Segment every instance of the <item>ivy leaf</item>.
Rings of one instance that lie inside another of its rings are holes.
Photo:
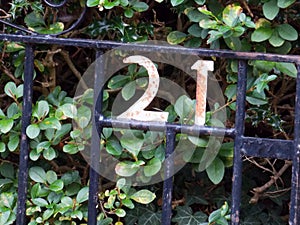
[[[200,211],[197,212],[193,214],[193,212],[191,208],[187,206],[180,206],[176,207],[177,214],[176,215],[172,220],[172,222],[177,222],[178,224],[191,225],[207,225],[206,221],[207,217],[206,214],[205,214]]]
[[[167,37],[167,39],[168,43],[174,45],[182,43],[186,38],[188,36],[184,33],[179,31],[173,31],[169,33]]]
[[[34,11],[26,15],[24,20],[27,26],[31,28],[42,26],[46,26],[43,16],[41,14]]]
[[[130,198],[139,203],[144,204],[148,204],[152,202],[156,197],[156,195],[150,191],[145,189],[141,190],[140,190],[134,193],[130,196]]]
[[[263,6],[263,13],[264,15],[267,19],[272,20],[276,17],[279,11],[279,7],[277,5],[277,0],[271,0],[269,1],[264,3]]]
[[[207,167],[206,171],[209,178],[214,184],[216,184],[220,183],[224,176],[225,168],[223,161],[217,157],[216,157],[212,163]]]
[[[143,211],[146,211],[140,216],[139,217],[139,223],[137,224],[148,225],[161,225],[161,212],[155,212],[151,210],[150,209],[145,207],[144,209],[143,207]]]
[[[35,166],[37,167],[31,167],[29,170],[29,177],[34,181],[40,183],[45,183],[47,181],[46,178],[46,173],[44,169],[40,167]]]

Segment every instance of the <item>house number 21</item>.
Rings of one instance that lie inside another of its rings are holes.
[[[152,101],[155,97],[158,91],[159,85],[159,74],[154,64],[151,60],[146,57],[139,55],[135,55],[127,57],[122,61],[125,63],[135,63],[139,65],[144,67],[147,71],[149,76],[148,86],[143,95],[131,106],[124,112],[116,118],[123,119],[132,119],[142,121],[149,121],[166,122],[168,117],[168,112],[146,111],[145,109]],[[197,71],[196,88],[196,100],[195,121],[195,125],[204,125],[205,121],[206,105],[207,85],[207,81],[208,71],[213,71],[213,61],[203,60],[198,60],[192,65],[191,69]]]

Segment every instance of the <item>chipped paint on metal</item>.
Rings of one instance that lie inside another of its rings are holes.
[[[128,57],[123,60],[124,63],[136,63],[143,67],[147,70],[149,78],[148,86],[141,98],[137,101],[130,107],[124,112],[117,117],[118,119],[122,118],[123,119],[132,119],[142,121],[149,121],[166,122],[168,117],[169,112],[146,111],[144,110],[152,101],[155,97],[158,91],[159,83],[160,77],[159,79],[159,74],[154,64],[151,60],[146,57],[139,55],[134,55]]]
[[[206,105],[207,87],[207,83],[208,71],[213,71],[214,64],[213,61],[201,60],[199,60],[195,62],[191,68],[192,70],[196,70],[197,72],[197,76],[196,83],[197,81],[196,88],[196,101],[195,120],[195,125],[204,125],[205,123]]]

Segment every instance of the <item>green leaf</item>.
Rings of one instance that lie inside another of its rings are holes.
[[[61,129],[61,125],[58,119],[54,117],[49,117],[51,118],[47,118],[40,123],[39,122],[39,127],[41,130],[45,130],[51,128],[59,130]]]
[[[247,100],[250,104],[255,105],[264,105],[268,103],[269,102],[265,99],[255,96],[246,96],[246,102]]]
[[[232,4],[229,5],[224,8],[222,15],[223,17],[223,21],[227,26],[232,27],[236,26],[237,23],[239,19],[239,17],[242,11],[243,10],[241,6],[236,5]]]
[[[135,2],[132,7],[135,11],[139,12],[143,12],[147,10],[148,10],[149,7],[147,3],[143,2]]]
[[[195,37],[196,37],[200,38],[201,36],[202,30],[198,24],[193,24],[193,25],[189,27],[188,32],[190,34],[194,36]]]
[[[116,156],[118,156],[122,154],[122,151],[123,149],[118,140],[114,139],[109,139],[106,143],[106,151],[110,154]]]
[[[76,201],[77,203],[81,203],[88,200],[89,188],[90,187],[83,187],[78,193],[76,197]]]
[[[39,159],[40,155],[39,151],[38,153],[36,149],[32,149],[30,152],[29,156],[31,160],[35,161]]]
[[[269,42],[272,46],[277,47],[279,47],[283,45],[285,41],[285,40],[280,37],[278,33],[278,31],[276,28],[272,35],[270,39],[269,38]]]
[[[217,21],[211,19],[205,18],[206,19],[202,19],[199,23],[199,25],[201,28],[208,29],[215,29],[218,25]]]
[[[11,152],[16,150],[19,145],[20,139],[19,135],[10,135],[9,137],[9,141],[7,145],[8,148]]]
[[[36,205],[42,207],[44,207],[48,205],[48,203],[45,199],[41,198],[34,198],[36,199],[31,199],[32,202]]]
[[[36,105],[33,110],[33,116],[39,119],[43,118],[48,115],[49,111],[49,105],[47,101],[41,100],[43,101],[39,101]]]
[[[264,3],[263,6],[263,13],[264,15],[267,19],[272,20],[276,17],[279,11],[279,7],[277,5],[277,0],[271,0],[269,1]]]
[[[15,93],[17,88],[15,83],[13,82],[9,82],[5,85],[4,90],[5,94],[12,98],[16,97],[15,96]]]
[[[34,167],[31,167],[29,170],[29,177],[34,181],[40,183],[45,183],[46,181],[46,173],[44,169],[40,167],[36,167],[38,166]]]
[[[171,2],[172,6],[176,6],[181,4],[185,1],[183,0],[171,0]]]
[[[254,31],[251,35],[251,41],[256,42],[262,42],[268,39],[272,36],[273,32],[273,29],[268,27],[260,27]]]
[[[5,143],[1,142],[0,143],[0,153],[3,152],[5,152],[6,148]]]
[[[29,125],[26,129],[26,133],[29,138],[32,139],[36,138],[40,133],[40,129],[38,125],[39,124],[33,124]]]
[[[277,3],[278,7],[282,8],[286,8],[293,4],[296,0],[278,0]]]
[[[148,204],[153,201],[156,197],[156,195],[150,191],[145,189],[141,190],[140,190],[134,193],[130,196],[130,198],[139,203],[144,204]]]
[[[57,192],[63,189],[64,185],[63,181],[61,180],[57,180],[52,183],[51,184],[49,187],[50,190],[56,192]]]
[[[47,170],[46,177],[47,181],[50,185],[51,184],[57,180],[57,175],[53,170],[49,170],[48,172]]]
[[[237,92],[236,88],[236,84],[230,84],[230,86],[229,84],[225,90],[225,96],[229,99],[227,100],[231,100],[235,95],[236,97],[236,90]]]
[[[0,167],[0,173],[3,177],[13,179],[15,179],[15,171],[13,165],[9,163],[5,163],[5,162],[1,164]]]
[[[188,136],[188,139],[195,145],[199,147],[207,147],[208,143],[208,139],[206,138],[201,138],[192,136]]]
[[[46,24],[45,24],[43,16],[39,13],[38,13],[35,11],[34,11],[30,13],[25,16],[24,20],[27,26],[31,28],[37,27],[40,26],[46,26]]]
[[[139,153],[143,145],[144,141],[144,140],[135,136],[134,133],[129,131],[130,132],[127,132],[121,137],[120,142],[123,148],[124,148],[134,155],[135,156],[137,156]]]
[[[127,83],[130,81],[130,76],[119,75],[115,75],[117,76],[112,77],[108,83],[108,88],[112,89],[116,89],[122,87]]]
[[[202,5],[207,1],[205,0],[194,0],[197,4]]]
[[[156,174],[160,171],[162,164],[160,160],[156,158],[154,158],[150,160],[146,165],[145,167],[144,165],[144,172],[145,176],[150,177]]]
[[[199,12],[200,11],[194,8],[188,8],[186,9],[185,9],[184,13],[186,14],[190,21],[190,22],[194,22],[198,23],[203,19],[206,17],[206,16]],[[200,25],[196,24],[194,24],[198,26]]]
[[[181,43],[186,39],[187,35],[185,33],[178,31],[173,31],[169,33],[167,37],[167,40],[169,44],[175,45]]]
[[[74,144],[67,144],[63,146],[63,151],[69,154],[77,154],[75,153],[79,152],[79,150],[78,145]]]
[[[123,161],[118,163],[115,168],[115,171],[118,175],[126,177],[129,177],[133,175],[139,170],[140,166],[141,165],[138,165],[133,162],[127,161]]]
[[[13,119],[3,119],[1,120],[0,121],[0,131],[5,134],[9,132],[12,128],[14,124],[14,123]]]
[[[77,113],[77,109],[75,105],[70,103],[67,103],[61,106],[56,110],[55,117],[59,119],[60,120],[69,118],[73,118],[72,119],[76,117]]]
[[[126,215],[126,211],[123,209],[119,208],[115,210],[115,214],[119,217],[125,217]]]
[[[297,76],[297,70],[296,66],[292,63],[279,62],[278,61],[275,65],[276,68],[283,73],[291,77],[296,78]]]
[[[134,14],[134,12],[131,8],[127,8],[124,12],[125,17],[130,18],[132,18]]]
[[[206,214],[205,214],[200,211],[199,211],[194,214],[191,208],[187,206],[177,206],[176,209],[177,213],[175,217],[173,217],[172,222],[177,222],[177,224],[192,225],[198,225],[205,224],[207,218]]]
[[[187,118],[194,110],[194,101],[190,99],[190,98],[185,95],[181,96],[180,96],[175,103],[174,108],[174,109],[178,116],[182,119]]]
[[[294,41],[298,39],[298,33],[296,29],[290,25],[286,23],[284,24],[280,24],[282,25],[277,26],[277,30],[279,34],[280,37],[286,40],[290,41]]]
[[[136,83],[137,82],[133,81],[128,83],[122,88],[122,97],[123,97],[125,101],[127,101],[133,97],[135,93],[136,89]]]
[[[217,157],[216,157],[212,163],[207,167],[206,171],[209,178],[214,184],[216,184],[220,183],[224,176],[225,168],[223,161]]]
[[[48,209],[46,209],[43,214],[42,217],[44,221],[48,220],[54,213],[54,209],[52,208]]]
[[[43,156],[46,160],[50,161],[54,159],[56,156],[56,151],[51,147],[48,148],[43,151]]]
[[[36,147],[38,153],[42,152],[43,150],[47,149],[51,146],[51,142],[49,141],[43,141],[39,143],[38,144]]]

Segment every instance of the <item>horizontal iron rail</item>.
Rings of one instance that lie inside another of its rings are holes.
[[[155,44],[144,44],[124,43],[112,41],[93,40],[65,38],[54,38],[48,35],[32,35],[28,36],[11,34],[0,34],[0,40],[5,41],[11,41],[27,43],[42,44],[52,44],[68,46],[86,47],[91,48],[106,49],[110,49],[120,47],[133,51],[135,50],[140,51],[151,52],[155,51],[157,52],[176,53],[180,52],[181,54],[194,55],[199,55],[205,57],[212,57],[231,58],[249,60],[262,60],[278,62],[283,62],[300,63],[300,55],[284,55],[264,53],[252,52],[236,52],[228,50],[217,50],[198,48],[186,48],[178,46],[163,45]]]

